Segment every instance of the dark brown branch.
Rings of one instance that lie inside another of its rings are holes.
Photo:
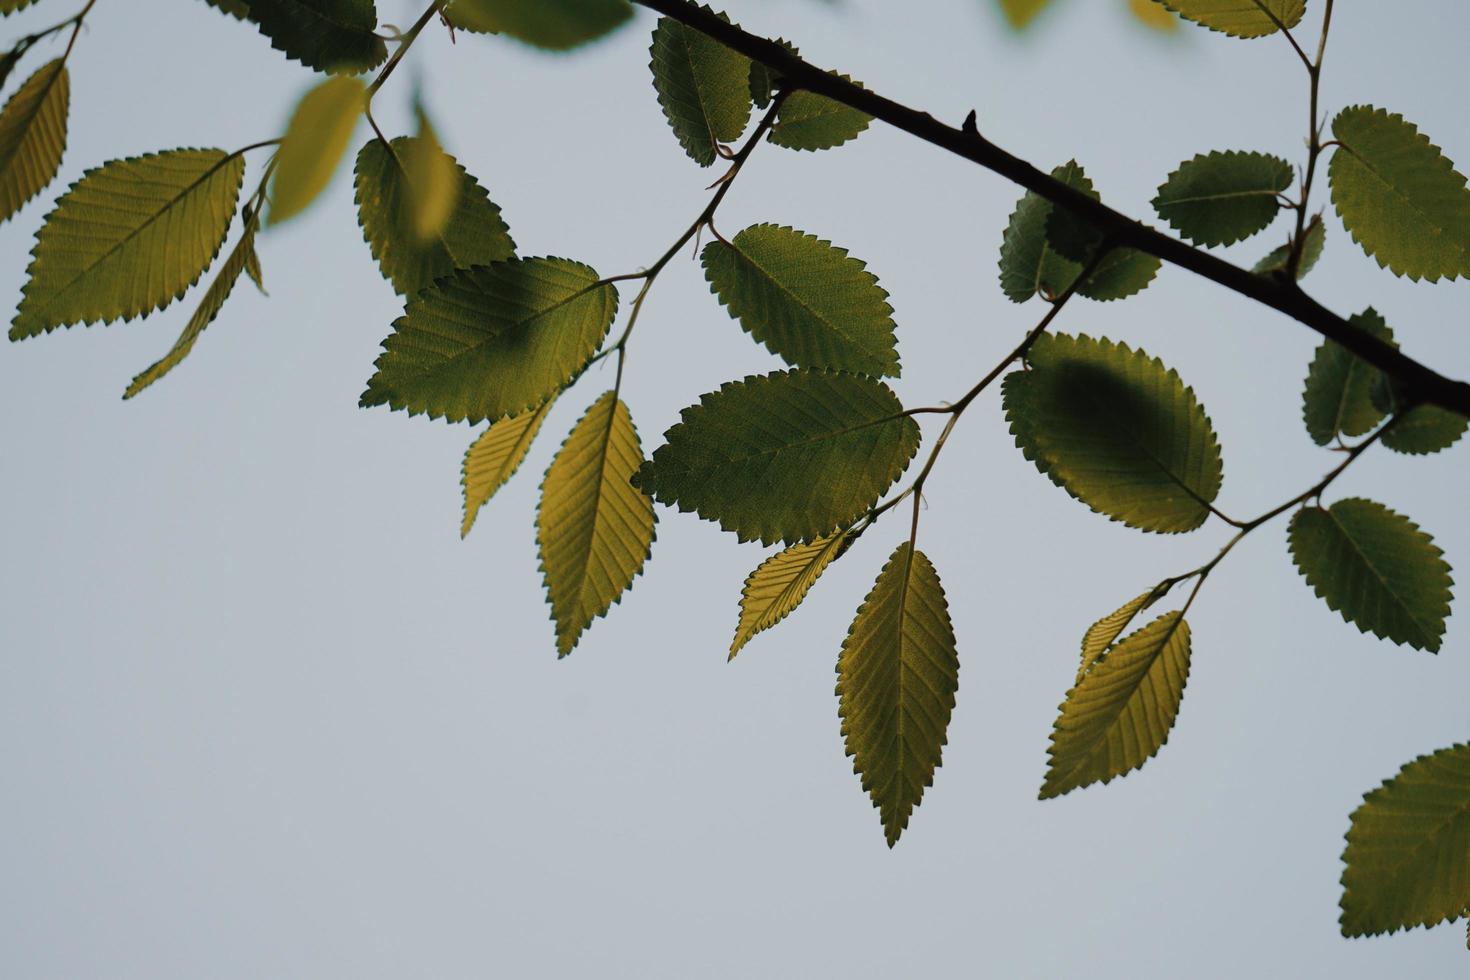
[[[788,88],[804,89],[857,109],[931,144],[961,156],[1088,219],[1109,241],[1146,252],[1281,312],[1338,343],[1398,381],[1408,401],[1431,403],[1470,417],[1470,384],[1449,379],[1351,324],[1307,295],[1293,280],[1255,274],[1132,219],[1053,178],[983,138],[975,129],[971,118],[963,128],[954,127],[816,67],[771,40],[743,31],[690,0],[633,0],[639,4],[685,24],[770,67]]]

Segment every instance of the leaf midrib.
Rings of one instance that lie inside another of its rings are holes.
[[[1390,584],[1353,538],[1346,527],[1331,508],[1320,508],[1328,516],[1341,535],[1361,561],[1362,565],[1368,569],[1387,594],[1391,596],[1400,609],[1421,633],[1427,647],[1435,644],[1437,637],[1427,629],[1399,594]]]

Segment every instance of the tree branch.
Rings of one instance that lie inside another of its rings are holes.
[[[1337,343],[1398,381],[1411,402],[1430,402],[1470,418],[1470,384],[1449,379],[1384,342],[1355,327],[1308,296],[1292,279],[1257,275],[1130,218],[1055,179],[983,138],[973,127],[973,113],[963,128],[954,127],[814,66],[773,41],[747,32],[689,0],[632,0],[638,4],[672,18],[775,70],[787,88],[804,89],[864,112],[918,138],[971,161],[1087,219],[1112,243],[1146,252],[1287,315]]]

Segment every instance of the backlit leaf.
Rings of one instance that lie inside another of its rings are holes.
[[[1102,653],[1068,693],[1057,718],[1051,739],[1049,768],[1039,795],[1044,800],[1096,782],[1106,783],[1139,768],[1165,744],[1180,707],[1190,667],[1190,629],[1179,611],[1166,613]]]
[[[1351,816],[1344,849],[1340,925],[1343,936],[1362,936],[1436,924],[1462,916],[1470,902],[1470,745],[1457,744],[1406,763],[1395,776],[1367,794]]]
[[[334,77],[321,82],[305,94],[294,111],[277,155],[272,188],[269,224],[276,224],[295,216],[311,204],[330,182],[347,147],[365,104],[365,86],[356,77]]]
[[[847,531],[790,546],[764,560],[745,580],[740,603],[740,615],[728,658],[732,660],[742,647],[757,634],[776,625],[798,607],[829,563],[841,555],[848,543]]]
[[[751,60],[715,40],[670,18],[662,17],[653,31],[650,66],[658,101],[678,141],[692,159],[702,166],[709,166],[717,160],[717,146],[737,139],[747,126],[751,109]]]
[[[869,127],[872,117],[829,98],[804,90],[794,91],[783,103],[768,136],[770,142],[790,149],[815,151],[835,147],[854,139]]]
[[[86,172],[59,200],[39,231],[22,300],[10,330],[11,340],[23,339],[64,325],[141,317],[181,297],[219,253],[236,205],[244,167],[242,157],[219,150],[180,149],[110,162]]]
[[[1381,441],[1388,449],[1405,454],[1420,455],[1439,452],[1455,444],[1464,434],[1470,423],[1465,417],[1433,405],[1419,405],[1410,409],[1383,433]]]
[[[538,515],[538,539],[541,563],[556,628],[558,652],[562,657],[570,652],[593,619],[606,613],[632,583],[649,556],[654,538],[655,516],[652,501],[633,487],[630,480],[644,460],[627,407],[610,390],[599,398],[576,425],[546,473]]]
[[[1129,0],[1130,10],[1141,23],[1150,28],[1167,33],[1176,31],[1178,27],[1178,20],[1170,11],[1155,0]]]
[[[233,290],[235,284],[250,263],[256,261],[254,243],[257,224],[253,218],[245,222],[241,237],[234,248],[219,268],[196,309],[173,346],[164,357],[133,378],[123,395],[125,400],[133,397],[169,372],[186,358],[199,337],[218,315]]]
[[[945,595],[933,564],[906,541],[895,550],[860,607],[844,641],[837,667],[837,693],[846,753],[854,758],[854,769],[878,810],[889,847],[895,845],[938,768],[958,685],[959,662]]]
[[[1012,434],[1028,459],[1060,486],[1095,510],[1139,529],[1161,532],[1186,532],[1203,524],[1220,487],[1223,467],[1213,428],[1191,389],[1159,361],[1125,345],[1081,336],[1042,336],[1029,355],[1031,369],[1011,372],[1005,379],[1003,399]]]
[[[1296,277],[1299,280],[1312,270],[1321,257],[1325,244],[1325,227],[1320,215],[1314,215],[1307,224],[1303,232],[1305,241],[1303,246]],[[1285,272],[1289,258],[1291,247],[1289,243],[1277,247],[1265,256],[1251,270],[1258,274],[1266,275]]]
[[[489,264],[513,257],[516,246],[498,208],[481,185],[447,154],[437,151],[452,166],[459,185],[452,213],[439,233],[421,242],[409,229],[422,194],[414,189],[436,179],[432,149],[419,138],[399,137],[391,141],[391,148],[375,138],[368,141],[359,152],[356,167],[356,197],[364,236],[381,270],[401,295],[410,296],[456,270]]]
[[[423,108],[416,109],[419,127],[418,138],[397,150],[405,159],[401,167],[404,172],[415,175],[416,179],[406,182],[409,193],[404,196],[405,213],[399,218],[415,245],[421,246],[441,241],[446,228],[455,211],[463,183],[461,171],[454,158],[445,153]]]
[[[1078,682],[1114,643],[1140,611],[1148,607],[1161,591],[1156,587],[1136,597],[1105,617],[1092,624],[1084,635],[1081,645],[1081,653],[1077,675]]]
[[[760,223],[742,230],[729,244],[715,239],[703,249],[702,261],[713,292],[752,336],[792,366],[826,368],[883,376],[900,374],[891,308],[886,293],[862,262],[826,241],[788,227]]]
[[[1161,260],[1149,254],[1129,248],[1112,248],[1098,263],[1095,269],[1078,287],[1078,293],[1096,301],[1105,302],[1127,298],[1147,287],[1156,276],[1162,264]]]
[[[380,65],[387,57],[385,42],[376,34],[378,22],[374,0],[246,0],[251,18],[276,49],[311,68],[332,73],[360,73]]]
[[[681,412],[681,421],[665,432],[665,441],[639,473],[637,483],[659,501],[717,522],[743,540],[758,539],[764,543],[812,541],[846,527],[868,510],[902,473],[919,447],[920,429],[885,383],[865,376],[817,370],[791,370],[728,383]]]
[[[1257,233],[1269,225],[1280,209],[1277,195],[1289,187],[1293,178],[1292,165],[1285,159],[1257,152],[1224,151],[1198,155],[1180,165],[1160,187],[1152,203],[1157,213],[1183,236],[1197,244],[1209,246],[1228,245]]]
[[[1309,369],[1303,396],[1303,417],[1309,434],[1317,445],[1327,445],[1340,435],[1355,437],[1371,432],[1385,416],[1385,411],[1374,404],[1371,394],[1378,370],[1333,340],[1324,340],[1317,350]],[[1350,317],[1350,324],[1380,339],[1393,343],[1392,331],[1380,315],[1371,308]]]
[[[66,143],[69,100],[69,77],[62,58],[41,66],[13,95],[0,113],[0,224],[7,220],[54,179],[60,166]]]
[[[1256,38],[1274,33],[1278,30],[1277,21],[1289,29],[1294,27],[1301,21],[1305,11],[1306,0],[1262,0],[1269,13],[1262,10],[1262,4],[1254,0],[1160,0],[1164,6],[1184,17],[1212,30],[1241,38]]]
[[[462,538],[469,533],[480,509],[518,470],[556,399],[552,397],[535,409],[494,422],[475,440],[466,453],[462,466],[462,484],[464,499],[464,514],[461,531]]]
[[[573,48],[606,35],[630,19],[633,11],[626,0],[455,0],[449,10],[450,19],[458,28],[485,33],[502,33],[536,47],[559,51]]]
[[[36,0],[0,0],[0,15],[8,15],[18,11],[28,6]]]
[[[537,407],[563,387],[588,363],[610,327],[618,302],[617,292],[587,265],[560,258],[514,259],[458,271],[408,299],[404,315],[397,320],[359,403],[364,406],[384,405],[451,421],[493,421]]]
[[[1333,136],[1342,144],[1334,151],[1328,170],[1332,200],[1345,227],[1366,252],[1397,275],[1432,281],[1470,274],[1470,193],[1465,178],[1434,144],[1401,116],[1362,104],[1342,110],[1333,121]]]
[[[1347,621],[1379,637],[1433,652],[1439,650],[1452,597],[1450,568],[1430,536],[1420,530],[1412,521],[1380,504],[1360,497],[1336,501],[1330,508],[1305,507],[1294,516],[1289,529],[1290,550],[1297,567],[1314,591]]]

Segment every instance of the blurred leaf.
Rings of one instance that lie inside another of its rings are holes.
[[[448,11],[451,22],[462,29],[486,33],[502,33],[536,47],[558,51],[571,49],[606,35],[630,19],[633,10],[625,0],[455,0]]]
[[[66,325],[144,316],[182,296],[207,268],[221,248],[234,212],[245,166],[241,157],[218,150],[179,149],[109,162],[86,172],[58,201],[38,232],[22,300],[10,330],[10,339],[19,340]]]
[[[1351,816],[1343,862],[1340,926],[1344,937],[1389,933],[1418,926],[1433,926],[1462,915],[1470,901],[1470,792],[1470,746],[1457,744],[1406,763],[1395,776],[1367,794]]]
[[[1378,370],[1333,340],[1324,340],[1318,348],[1310,366],[1303,395],[1303,418],[1309,434],[1316,444],[1325,446],[1341,435],[1355,437],[1371,432],[1387,413],[1374,404],[1371,394]],[[1349,318],[1349,324],[1380,339],[1393,344],[1392,330],[1375,310],[1371,307]]]
[[[757,634],[778,624],[798,607],[829,563],[841,555],[848,542],[848,532],[842,531],[834,535],[818,538],[810,542],[791,545],[763,561],[745,580],[740,603],[740,616],[728,658],[732,660],[742,647]]]
[[[403,172],[417,175],[417,179],[407,183],[408,193],[403,200],[408,204],[407,214],[403,220],[415,244],[421,246],[442,240],[443,232],[454,213],[462,187],[461,170],[454,159],[443,151],[433,127],[424,110],[420,107],[415,110],[418,121],[418,138],[403,145],[399,152],[407,158],[402,165]]]
[[[69,101],[69,77],[62,58],[58,58],[42,66],[9,99],[0,113],[0,224],[9,219],[54,179],[60,167],[66,143]]]
[[[751,110],[750,84],[752,61],[715,40],[670,18],[661,16],[652,34],[650,67],[658,100],[678,141],[693,160],[706,167],[716,162],[718,145],[736,140],[747,126]]]
[[[510,259],[515,253],[515,244],[497,206],[490,199],[485,189],[450,156],[416,138],[398,137],[388,145],[373,137],[359,151],[356,167],[356,197],[364,236],[382,272],[401,295],[410,296],[456,270]],[[433,171],[452,165],[458,186],[453,209],[445,226],[427,241],[419,241],[407,229],[420,197],[415,188],[437,179]]]
[[[1328,171],[1333,203],[1347,230],[1365,252],[1395,274],[1433,281],[1470,274],[1470,194],[1465,178],[1434,144],[1401,116],[1362,104],[1342,110],[1333,121],[1333,135],[1341,144],[1333,154]]]
[[[1279,210],[1277,195],[1291,185],[1293,174],[1291,164],[1282,158],[1255,152],[1219,151],[1195,156],[1180,165],[1165,181],[1152,203],[1158,214],[1186,238],[1200,246],[1228,245],[1257,233],[1269,225]]]
[[[1097,782],[1105,783],[1139,768],[1165,744],[1180,707],[1190,667],[1190,630],[1181,612],[1168,612],[1105,651],[1069,691],[1058,716],[1051,739],[1049,768],[1039,795],[1045,800]]]
[[[365,86],[356,77],[334,77],[321,82],[304,95],[295,109],[276,157],[276,170],[273,178],[269,224],[277,224],[294,216],[309,206],[331,181],[365,106]]]
[[[462,484],[464,499],[464,514],[461,531],[462,538],[469,533],[481,507],[516,473],[556,399],[554,395],[537,408],[492,423],[467,450],[462,466]]]
[[[28,6],[37,0],[0,0],[0,15],[8,15],[18,11]]]
[[[1451,603],[1451,570],[1430,537],[1407,518],[1378,503],[1360,498],[1348,498],[1335,503],[1329,508],[1305,507],[1294,516],[1289,529],[1290,551],[1299,571],[1327,605],[1362,630],[1383,638],[1433,652],[1439,649]]]
[[[315,70],[336,73],[354,74],[367,71],[381,64],[387,57],[386,44],[376,33],[378,22],[374,0],[247,0],[250,17],[277,50]]]
[[[1051,0],[998,0],[998,4],[1009,25],[1014,29],[1021,30],[1029,26],[1039,13],[1048,6]]]
[[[254,246],[257,220],[253,217],[245,221],[241,236],[236,245],[217,272],[198,306],[173,346],[164,357],[133,378],[123,395],[124,400],[130,399],[161,378],[185,359],[201,334],[216,318],[233,290],[235,283],[250,264],[258,262]]]
[[[1137,19],[1147,27],[1167,33],[1175,32],[1178,28],[1178,20],[1169,10],[1155,0],[1129,0],[1129,6],[1131,11]]]
[[[1222,476],[1220,452],[1211,424],[1191,389],[1159,361],[1125,345],[1081,336],[1042,336],[1029,353],[1030,370],[1014,371],[1005,377],[1003,400],[1010,428],[1025,456],[1056,484],[1098,512],[1142,530],[1170,533],[1197,529],[1209,515],[1209,505],[1219,493]]]
[[[1296,278],[1299,280],[1309,273],[1319,260],[1325,245],[1325,228],[1320,215],[1314,215],[1307,224],[1303,232],[1305,241],[1303,247]],[[1292,246],[1288,243],[1277,247],[1260,260],[1252,269],[1254,273],[1265,275],[1279,272],[1285,273]]]
[[[854,758],[854,769],[879,812],[889,848],[895,845],[938,768],[958,685],[959,662],[945,595],[934,567],[924,554],[905,541],[895,550],[860,607],[844,641],[838,664],[837,694],[846,753]]]
[[[612,285],[601,281],[590,266],[560,258],[513,259],[457,271],[408,299],[404,315],[397,320],[359,403],[364,407],[383,405],[450,421],[493,421],[538,407],[575,377],[595,354],[615,315],[619,295]]]
[[[568,655],[593,619],[606,613],[637,577],[652,550],[655,520],[652,501],[632,487],[630,480],[644,460],[627,407],[610,390],[599,398],[576,425],[546,473],[538,515],[538,539],[540,559],[556,628],[559,656]]]
[[[685,410],[638,476],[638,484],[658,501],[692,511],[747,540],[795,543],[830,535],[863,515],[902,473],[918,448],[921,431],[886,384],[865,376],[817,370],[791,370],[728,383]]]
[[[1221,32],[1233,37],[1250,38],[1265,36],[1277,32],[1277,21],[1289,29],[1294,27],[1302,20],[1306,5],[1305,0],[1200,0],[1160,0],[1164,6],[1184,17],[1214,31]]]
[[[790,149],[815,151],[835,147],[854,139],[869,127],[872,117],[829,98],[804,90],[797,90],[784,100],[768,136],[770,142]],[[847,75],[841,77],[850,81]]]
[[[762,224],[743,229],[729,244],[715,239],[703,249],[702,262],[713,292],[752,337],[793,366],[843,370],[879,376],[900,374],[892,312],[886,292],[862,262],[826,241],[785,226]]]

